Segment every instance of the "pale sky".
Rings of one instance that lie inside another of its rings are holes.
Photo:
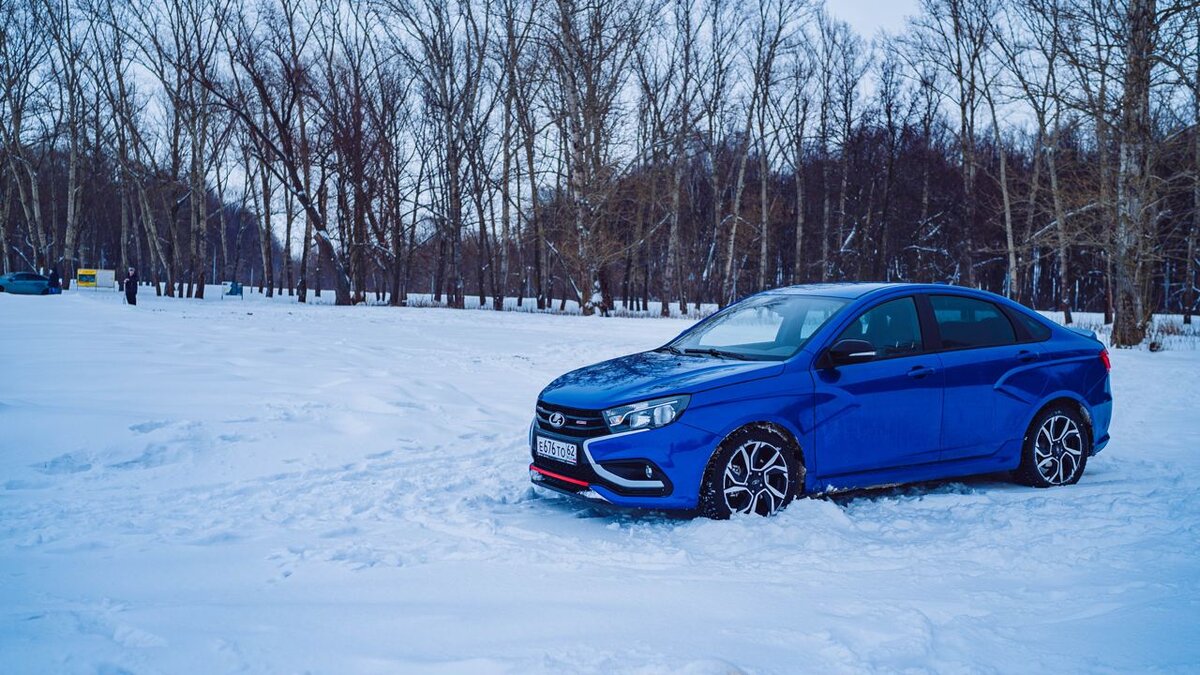
[[[902,29],[905,17],[917,13],[917,0],[827,0],[826,7],[831,14],[847,22],[865,39],[870,40],[881,28],[896,34]]]

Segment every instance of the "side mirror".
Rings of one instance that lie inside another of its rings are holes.
[[[874,346],[867,341],[856,339],[844,339],[833,345],[828,351],[828,359],[832,366],[847,365],[871,361],[876,358],[876,352]]]

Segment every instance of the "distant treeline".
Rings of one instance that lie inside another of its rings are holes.
[[[843,279],[945,281],[986,288],[1043,308],[1102,310],[1113,318],[1117,344],[1139,343],[1153,312],[1195,310],[1200,212],[1200,2],[1137,0],[925,0],[899,35],[861,36],[812,1],[771,0],[0,0],[0,262],[5,269],[58,267],[68,279],[76,266],[136,266],[167,295],[202,296],[204,283],[234,279],[306,298],[310,288],[333,288],[339,305],[375,297],[400,306],[412,290],[459,308],[468,294],[499,307],[504,296],[520,296],[540,308],[577,300],[585,313],[645,309],[651,299],[686,310],[784,284]]]

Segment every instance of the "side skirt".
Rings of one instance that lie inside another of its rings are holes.
[[[807,476],[805,483],[807,494],[821,494],[851,490],[885,487],[911,483],[1009,471],[1016,469],[1020,461],[1020,452],[1002,452],[990,456],[950,461],[944,461],[835,476]]]

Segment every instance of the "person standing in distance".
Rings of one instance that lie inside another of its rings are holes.
[[[123,282],[123,286],[126,302],[130,305],[137,305],[137,287],[138,277],[134,268],[130,266],[126,277]]]

